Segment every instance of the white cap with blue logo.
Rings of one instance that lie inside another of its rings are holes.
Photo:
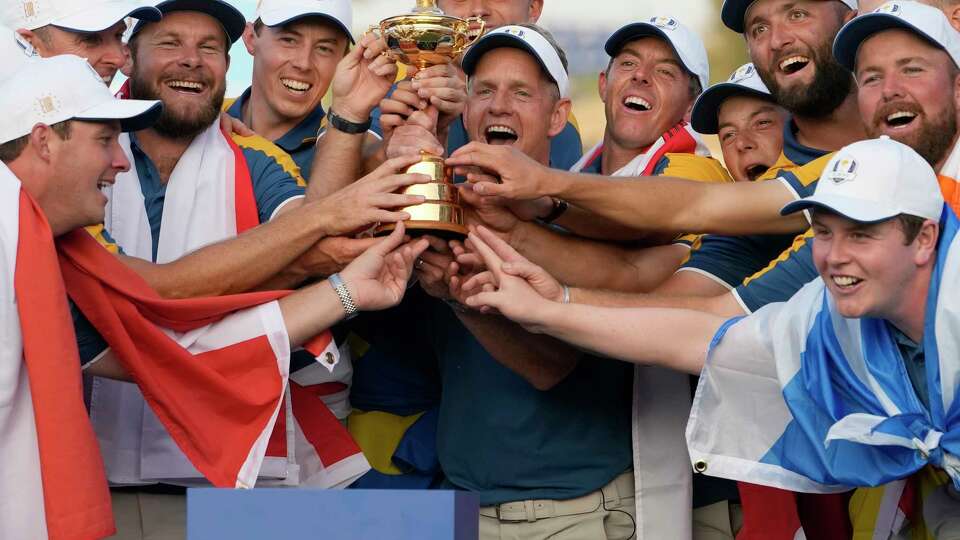
[[[731,97],[740,95],[756,97],[762,99],[775,102],[774,98],[760,78],[754,64],[748,63],[736,69],[727,81],[715,84],[706,90],[697,98],[691,113],[691,124],[696,131],[702,134],[718,134],[718,115],[720,107],[725,100]]]
[[[472,75],[481,57],[490,50],[501,47],[509,47],[518,48],[530,53],[557,85],[561,98],[570,98],[570,89],[569,76],[557,51],[543,35],[531,28],[515,25],[509,25],[500,27],[485,34],[468,49],[462,58],[461,65],[464,71],[468,76]]]
[[[947,52],[956,66],[960,67],[960,34],[951,25],[942,10],[914,1],[902,1],[898,0],[885,3],[871,13],[858,16],[843,26],[837,35],[833,45],[834,56],[840,64],[854,72],[858,52],[862,43],[875,34],[890,29],[902,29],[911,32]]]
[[[352,24],[352,7],[349,0],[260,0],[257,6],[255,18],[260,19],[265,25],[273,27],[290,23],[306,17],[317,17],[325,19],[337,26],[345,33],[350,41],[354,42],[351,31]]]
[[[839,150],[826,165],[813,195],[787,204],[780,212],[784,215],[811,208],[822,208],[858,222],[869,223],[879,222],[904,214],[939,221],[943,210],[944,202],[936,174],[928,163],[911,147],[882,135],[880,138],[856,142]]]
[[[97,32],[105,30],[130,17],[151,21],[159,21],[162,13],[148,0],[4,0],[0,9],[0,22],[13,29],[21,29],[34,30],[43,26],[52,25],[69,31],[82,32]]]
[[[612,34],[605,44],[605,50],[610,57],[615,57],[628,42],[647,36],[658,37],[665,40],[673,49],[685,69],[691,73],[699,80],[701,90],[709,85],[709,65],[708,56],[702,39],[691,29],[674,18],[669,16],[655,16],[646,20],[625,25]]]

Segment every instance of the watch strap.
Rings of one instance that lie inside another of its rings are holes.
[[[339,299],[345,311],[345,320],[353,319],[358,313],[358,309],[347,287],[338,273],[333,273],[328,279]]]
[[[372,118],[368,117],[366,121],[362,123],[358,123],[347,120],[337,114],[331,109],[327,115],[328,124],[339,131],[350,134],[357,134],[364,133],[369,130],[372,124]]]

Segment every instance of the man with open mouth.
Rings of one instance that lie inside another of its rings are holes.
[[[754,181],[769,169],[778,159],[783,147],[783,128],[787,112],[777,105],[769,91],[760,79],[752,63],[748,63],[735,70],[727,81],[713,85],[697,98],[691,113],[691,124],[698,133],[717,135],[720,142],[726,168],[737,182]]]
[[[0,22],[15,30],[43,57],[64,54],[73,54],[87,59],[101,77],[105,84],[109,85],[125,62],[125,45],[122,39],[127,26],[126,21],[127,17],[147,21],[158,21],[162,14],[148,0],[98,0],[90,2],[78,2],[70,0],[18,0],[5,2],[0,10]]]
[[[701,380],[686,433],[692,464],[701,473],[800,491],[830,493],[861,486],[901,485],[918,472],[935,471],[942,484],[924,499],[923,515],[911,514],[909,525],[941,539],[955,536],[960,471],[956,466],[957,403],[956,318],[958,307],[952,284],[958,280],[958,219],[941,196],[934,170],[912,148],[884,136],[843,147],[827,164],[814,194],[784,206],[783,213],[811,211],[815,237],[813,258],[819,276],[786,302],[773,303],[746,317],[726,318],[698,311],[664,308],[621,309],[551,302],[558,284],[486,229],[470,238],[492,272],[477,278],[488,290],[469,299],[468,304],[494,309],[529,328],[610,357],[700,373]],[[907,538],[911,530],[898,530],[903,518],[891,522],[876,537]],[[521,274],[503,266],[503,259],[526,266]]]

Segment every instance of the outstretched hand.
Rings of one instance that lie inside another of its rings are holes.
[[[472,230],[468,236],[469,247],[479,254],[488,270],[475,276],[462,285],[465,290],[482,290],[466,299],[466,304],[472,307],[485,310],[495,310],[532,332],[539,332],[545,310],[549,309],[551,302],[559,301],[563,295],[562,286],[544,270],[526,259],[495,234],[483,226]]]
[[[388,160],[368,175],[318,201],[319,209],[327,219],[328,225],[324,231],[330,236],[348,235],[377,223],[391,223],[411,218],[408,213],[397,209],[422,203],[426,199],[419,195],[407,195],[394,192],[409,185],[430,182],[430,177],[420,174],[399,174],[419,160],[419,156],[408,155]]]
[[[429,245],[426,240],[420,239],[404,243],[404,225],[399,222],[393,232],[378,243],[372,246],[347,266],[340,274],[351,294],[358,309],[362,311],[371,311],[387,309],[396,305],[402,300],[412,273],[414,263]]]
[[[493,145],[474,141],[458,149],[446,160],[446,164],[453,167],[455,173],[466,176],[467,180],[474,183],[474,190],[481,195],[496,195],[512,200],[531,200],[552,195],[546,167],[531,158],[518,149],[511,146]],[[499,183],[488,181],[492,176],[499,179]],[[478,168],[486,172],[477,172]]]

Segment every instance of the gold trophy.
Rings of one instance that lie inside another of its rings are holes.
[[[461,53],[483,33],[484,22],[479,16],[466,19],[445,15],[436,5],[436,0],[416,0],[416,6],[410,13],[384,19],[379,26],[371,29],[385,39],[389,48],[388,55],[398,62],[422,69],[448,62]],[[404,224],[411,234],[432,234],[447,238],[464,237],[467,232],[465,227],[457,189],[452,182],[451,170],[444,165],[443,157],[423,153],[420,162],[408,168],[406,173],[418,173],[428,175],[431,179],[430,183],[411,186],[402,191],[406,194],[425,196],[426,201],[421,204],[404,208],[412,217]],[[386,234],[394,228],[393,224],[378,226],[375,234]]]

